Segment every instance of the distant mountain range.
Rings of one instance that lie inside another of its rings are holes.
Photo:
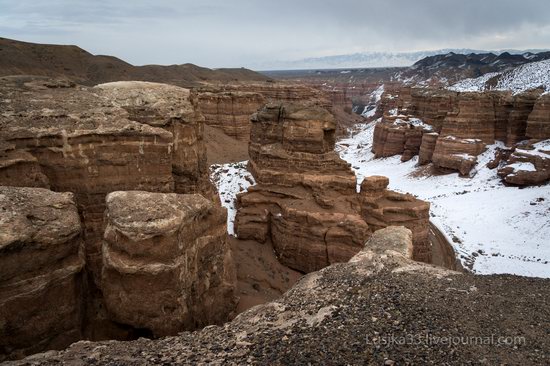
[[[425,58],[437,55],[443,55],[451,53],[468,55],[469,54],[482,54],[493,53],[497,55],[506,52],[513,55],[529,53],[533,54],[545,51],[547,50],[508,50],[492,51],[468,49],[442,49],[438,50],[410,52],[370,52],[338,55],[314,58],[306,58],[298,60],[288,61],[276,61],[255,65],[252,67],[257,70],[289,70],[312,69],[331,69],[354,68],[391,67],[408,67]]]
[[[544,52],[534,53],[528,51],[520,54],[513,54],[509,52],[503,52],[498,54],[492,53],[480,53],[460,54],[452,52],[445,54],[430,56],[418,61],[412,66],[397,73],[396,76],[397,80],[412,84],[438,83],[451,85],[461,80],[472,78],[477,78],[487,74],[496,73],[501,73],[522,65],[534,63],[550,59],[550,52]]]

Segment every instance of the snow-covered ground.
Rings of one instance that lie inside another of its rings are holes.
[[[529,63],[517,67],[509,71],[501,73],[492,73],[483,75],[478,78],[463,80],[449,87],[450,90],[466,92],[473,91],[483,91],[489,89],[485,83],[493,77],[498,76],[498,80],[496,86],[491,86],[490,90],[510,90],[515,94],[540,87],[544,88],[546,92],[550,92],[550,60],[544,60],[542,61]]]
[[[472,178],[461,178],[456,174],[434,176],[422,174],[423,168],[417,168],[417,156],[408,162],[402,163],[399,156],[375,160],[371,148],[375,123],[361,125],[355,128],[349,137],[338,142],[336,148],[342,158],[350,163],[358,178],[358,185],[366,175],[382,175],[390,177],[390,188],[397,191],[411,193],[431,203],[431,220],[447,237],[454,247],[464,264],[473,263],[473,270],[479,274],[506,273],[537,277],[550,277],[550,186],[526,188],[522,189],[504,186],[496,174],[496,170],[490,170],[484,165],[493,158],[497,144],[489,146],[488,150],[479,157],[476,175]]]
[[[210,166],[211,174],[210,178],[217,188],[221,201],[222,206],[227,208],[227,230],[230,235],[234,235],[234,222],[236,214],[236,197],[238,193],[245,191],[251,186],[255,184],[255,181],[252,175],[247,169],[247,165],[248,161],[224,164],[217,164]]]

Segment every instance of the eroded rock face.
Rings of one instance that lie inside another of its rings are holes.
[[[477,156],[485,150],[486,146],[481,140],[475,139],[460,139],[453,136],[438,137],[432,158],[432,162],[437,169],[448,170],[458,171],[462,176],[467,176],[476,164],[477,162]]]
[[[335,121],[331,114],[323,108],[300,105],[269,104],[252,117],[252,127],[249,148],[249,168],[258,184],[239,196],[237,203],[238,209],[235,225],[237,236],[241,239],[253,239],[262,242],[271,241],[280,261],[287,266],[305,272],[317,270],[332,263],[346,261],[358,251],[362,244],[376,229],[383,228],[393,221],[388,215],[394,209],[401,212],[403,222],[408,214],[402,207],[407,198],[383,187],[379,199],[373,199],[372,210],[368,210],[356,189],[356,178],[348,164],[339,158],[334,151]],[[370,227],[366,217],[376,211],[378,216],[384,216],[384,223],[377,221],[378,226]],[[429,208],[422,203],[426,213],[410,220],[418,220],[419,226],[428,225],[427,213]],[[425,237],[419,232],[414,243],[423,246]],[[413,207],[421,202],[411,198],[409,204]],[[392,194],[395,200],[385,199]]]
[[[545,140],[538,143],[523,145],[517,148],[513,151],[502,165],[498,171],[498,175],[507,183],[522,186],[537,185],[547,183],[550,179],[550,140]]]
[[[199,93],[199,103],[200,109],[205,118],[205,123],[213,127],[220,128],[227,135],[243,141],[248,141],[250,134],[250,116],[258,110],[265,103],[265,99],[262,94],[249,92],[221,92],[217,93],[209,92]]]
[[[508,119],[507,130],[507,138],[506,143],[509,147],[521,141],[526,139],[527,126],[527,122],[536,102],[540,95],[540,92],[527,92],[525,93],[519,94],[513,97],[512,108]]]
[[[84,261],[81,223],[72,193],[55,193],[47,189],[33,188],[0,187],[0,361],[12,358],[18,358],[47,349],[61,349],[82,338]]]
[[[361,185],[361,209],[362,217],[372,230],[375,231],[391,226],[403,226],[412,231],[412,241],[415,245],[411,247],[411,257],[419,261],[427,262],[431,262],[431,252],[428,237],[429,210],[430,206],[429,202],[422,201],[409,194],[401,194],[388,190],[389,178],[381,176],[371,176],[365,178]]]
[[[213,224],[211,229],[225,234],[224,212],[209,180],[203,136],[203,119],[196,107],[196,97],[189,90],[161,84],[133,82],[120,82],[89,88],[55,80],[31,77],[15,77],[0,79],[0,173],[0,185],[22,185],[50,187],[53,191],[72,192],[82,221],[85,259],[86,291],[80,298],[86,301],[83,336],[92,339],[128,339],[139,333],[131,323],[123,324],[114,320],[106,313],[102,290],[104,215],[106,207],[105,196],[114,191],[138,190],[161,193],[179,193],[200,194],[214,204],[200,218],[206,220],[197,227],[196,238],[204,248],[199,250],[206,258],[197,266],[202,271],[210,271],[215,279],[222,267],[218,264],[216,250],[223,250],[214,245],[216,235],[198,228]],[[184,325],[192,328],[217,321],[227,315],[229,310],[217,308],[218,301],[226,301],[225,297],[211,289],[218,285],[213,284],[207,289],[194,286],[192,299],[203,302],[203,306],[187,310],[193,314],[192,320],[186,319]],[[46,340],[36,342],[36,351],[44,350]],[[194,316],[202,310],[206,311],[203,317]],[[50,309],[48,298],[42,309]],[[202,276],[207,279],[210,272],[203,272]],[[206,315],[209,310],[215,315]]]
[[[320,106],[329,109],[333,106],[340,106],[336,100],[332,100],[331,94],[308,86],[293,83],[275,82],[267,82],[265,83],[229,84],[217,85],[211,85],[198,89],[198,101],[200,109],[204,116],[207,124],[223,130],[225,134],[243,141],[249,141],[251,125],[250,118],[258,109],[267,103],[285,102],[290,103],[297,103]]]
[[[406,229],[393,227],[376,232],[362,250],[347,263],[334,265],[304,277],[279,300],[252,308],[222,327],[209,327],[200,331],[157,340],[140,339],[132,342],[75,343],[66,351],[35,356],[19,363],[41,365],[99,363],[130,365],[146,363],[192,364],[213,363],[244,364],[323,364],[329,360],[335,364],[390,364],[389,359],[397,364],[477,364],[483,358],[488,364],[544,364],[550,351],[546,336],[546,321],[550,316],[550,287],[547,279],[521,277],[506,275],[478,276],[450,271],[410,261],[411,233]],[[417,342],[405,342],[397,347],[389,342],[413,337],[420,342],[430,338],[463,339],[467,337],[481,337],[488,341],[497,334],[507,337],[523,336],[521,346],[506,344],[491,346],[477,342],[452,342],[444,347],[419,346]]]
[[[230,250],[226,241],[225,215],[210,201],[199,195],[166,194],[131,191],[110,193],[107,197],[106,224],[103,248],[102,288],[108,313],[117,322],[137,328],[150,330],[155,337],[169,335],[207,325],[219,323],[227,319],[236,306],[235,287],[235,274]]]
[[[0,140],[0,181],[3,185],[17,187],[34,187],[49,188],[49,180],[42,171],[37,159],[31,154],[25,151],[17,150],[15,144],[11,143],[7,143]]]
[[[372,152],[374,152],[376,158],[383,157],[387,157],[397,155],[402,155],[402,161],[408,161],[414,156],[418,155],[422,144],[422,136],[432,130],[422,126],[414,126],[405,119],[396,119],[392,122],[387,122],[377,123],[375,127],[374,134]]]
[[[334,151],[336,125],[333,116],[323,108],[284,104],[269,104],[258,112],[252,119],[252,127],[249,148],[249,167],[258,184],[238,197],[238,212],[235,225],[237,236],[242,239],[253,239],[263,242],[270,239],[281,262],[289,267],[305,272],[316,270],[354,254],[368,236],[368,227],[359,217],[358,205],[355,201],[355,177],[348,164],[341,160]]]
[[[101,271],[101,240],[103,232],[103,215],[105,208],[105,195],[115,190],[141,189],[149,191],[174,192],[171,154],[173,146],[173,135],[166,130],[129,120],[127,112],[99,95],[100,90],[94,91],[86,88],[74,87],[64,87],[54,88],[43,85],[41,80],[22,83],[18,80],[7,79],[0,83],[0,92],[4,99],[4,112],[0,120],[0,138],[16,147],[17,151],[32,155],[38,162],[42,174],[46,176],[52,191],[73,192],[83,219],[86,257],[89,273],[98,285]],[[0,181],[2,185],[11,183]]]
[[[529,115],[527,123],[526,134],[529,138],[534,139],[540,139],[542,140],[550,138],[550,94],[545,94],[539,98],[536,102],[532,111]]]
[[[440,134],[433,132],[429,133],[423,133],[421,143],[419,150],[419,162],[418,160],[419,165],[424,165],[430,163],[432,160],[433,154]]]
[[[172,146],[170,152],[172,163],[172,172],[174,183],[174,192],[179,193],[199,193],[209,198],[215,198],[214,188],[208,178],[209,174],[207,163],[205,143],[203,139],[203,125],[204,117],[199,113],[197,96],[187,89],[164,84],[132,81],[134,82],[118,82],[102,84],[95,87],[102,91],[101,96],[108,99],[128,112],[128,119],[163,129],[172,134]]]
[[[452,109],[449,110],[445,118],[440,132],[442,136],[453,136],[464,139],[473,138],[478,139],[486,143],[493,143],[495,139],[495,115],[492,95],[481,93],[460,93],[457,97]]]

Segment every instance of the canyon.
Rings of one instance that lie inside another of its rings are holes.
[[[487,146],[500,141],[510,150],[509,154],[498,153],[493,168],[499,167],[499,173],[507,183],[524,186],[547,183],[549,175],[547,167],[550,155],[538,149],[537,144],[550,138],[547,130],[548,110],[546,105],[548,98],[539,91],[534,91],[513,95],[508,92],[459,92],[404,87],[400,90],[393,90],[384,94],[380,103],[382,110],[377,112],[381,117],[381,122],[377,124],[374,132],[373,151],[377,157],[387,157],[402,154],[402,161],[407,161],[419,154],[419,165],[431,163],[439,172],[457,171],[463,176],[468,176],[476,165],[478,156],[486,150]]]
[[[550,200],[547,189],[550,178],[550,101],[546,90],[536,89],[517,93],[497,90],[468,92],[423,85],[412,86],[394,79],[394,69],[367,70],[355,80],[340,71],[290,74],[279,80],[244,69],[198,70],[193,65],[138,67],[69,46],[32,45],[0,38],[7,74],[0,77],[0,362],[17,365],[89,364],[231,364],[346,363],[403,364],[412,363],[545,363],[549,351],[545,333],[550,315],[548,278],[548,249],[540,245],[546,236]],[[416,337],[506,337],[522,344],[450,344],[449,348],[383,343],[389,337],[410,337],[412,328]],[[530,237],[514,249],[531,257],[519,260],[507,254],[506,240]],[[495,231],[487,238],[487,227]]]

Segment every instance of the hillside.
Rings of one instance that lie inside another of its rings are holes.
[[[197,85],[202,82],[215,81],[267,81],[268,77],[247,69],[209,69],[190,64],[164,66],[156,65],[134,66],[122,60],[112,56],[94,55],[76,46],[68,45],[53,45],[28,43],[4,38],[0,38],[0,76],[15,75],[32,75],[58,77],[67,77],[79,83],[91,85],[113,81],[130,80],[160,82],[189,87]]]
[[[531,63],[550,59],[550,52],[545,52],[535,53],[527,52],[520,54],[513,54],[506,52],[500,54],[490,53],[479,53],[461,54],[450,52],[450,53],[431,56],[418,61],[414,65],[407,69],[396,74],[396,78],[401,81],[408,83],[419,84],[453,84],[461,80],[472,78],[477,78],[490,73],[501,73],[519,66]]]
[[[507,71],[499,73],[489,73],[477,78],[472,78],[463,80],[451,86],[449,89],[457,91],[475,91],[498,90],[510,90],[515,93],[520,93],[531,89],[542,88],[546,91],[550,91],[550,60],[543,60],[522,65]]]

